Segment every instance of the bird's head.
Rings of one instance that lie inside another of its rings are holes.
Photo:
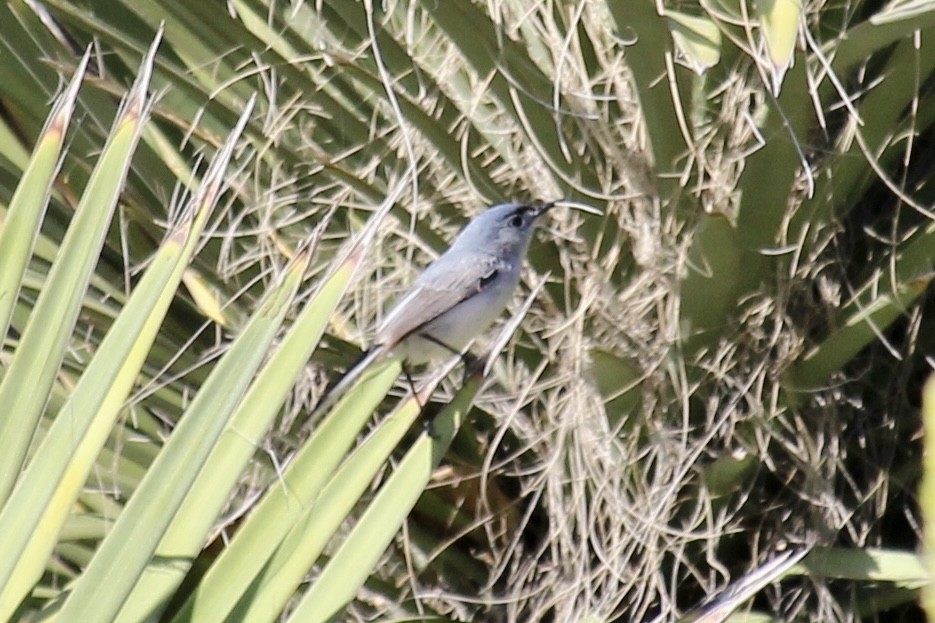
[[[524,253],[532,237],[537,219],[555,206],[556,201],[538,205],[515,203],[502,204],[492,207],[472,220],[459,236],[455,243],[476,249],[487,245],[499,252],[512,251]]]

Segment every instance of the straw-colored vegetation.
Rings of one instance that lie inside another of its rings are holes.
[[[917,555],[932,494],[917,496],[922,470],[920,394],[932,366],[935,326],[928,290],[935,254],[935,1],[514,1],[12,0],[0,4],[0,500],[0,621],[121,622],[444,620],[459,621],[674,621],[709,599],[708,622],[746,611],[756,620],[847,621],[915,618],[927,558]],[[513,318],[473,347],[494,354],[484,376],[463,377],[454,361],[416,376],[433,393],[414,400],[396,362],[378,368],[328,414],[311,412],[325,388],[355,357],[396,295],[473,214],[504,200],[543,201],[560,198],[600,208],[604,216],[557,208],[534,242]]]

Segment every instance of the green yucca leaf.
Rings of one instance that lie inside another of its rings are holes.
[[[0,501],[5,501],[15,481],[67,345],[69,337],[81,307],[82,298],[95,265],[124,181],[131,157],[148,114],[149,104],[146,96],[155,49],[154,45],[142,66],[138,80],[129,94],[115,123],[113,132],[97,164],[51,270],[31,314],[13,360],[0,383],[0,399],[11,416],[0,422],[0,443],[5,449],[0,458]]]
[[[741,283],[748,290],[758,284],[764,270],[770,265],[766,259],[758,259],[755,254],[778,245],[780,239],[780,231],[786,211],[788,199],[800,167],[804,162],[804,144],[806,132],[813,119],[813,109],[808,95],[807,72],[801,60],[785,75],[781,92],[770,102],[758,127],[759,132],[778,138],[767,142],[750,155],[740,181],[740,204],[737,218],[738,242],[749,251],[744,261],[750,275]],[[753,265],[747,264],[748,260],[758,263]]]
[[[73,505],[134,381],[161,319],[158,308],[160,302],[163,314],[175,291],[167,287],[173,276],[181,273],[179,259],[183,252],[183,239],[169,239],[154,259],[131,300],[102,343],[102,349],[86,370],[73,395],[66,401],[50,431],[38,446],[34,459],[30,462],[0,515],[0,524],[20,537],[3,540],[3,562],[0,566],[0,578],[5,579],[0,597],[0,614],[11,612],[41,576],[59,531],[72,509]]]
[[[922,540],[923,550],[921,561],[924,567],[924,575],[927,579],[921,591],[921,603],[929,620],[935,620],[935,584],[932,580],[935,576],[935,376],[930,376],[923,387],[922,400],[922,413],[924,432],[923,474],[919,488],[920,508],[923,519],[923,531]]]
[[[389,201],[353,242],[335,267],[332,274],[324,281],[258,375],[234,413],[179,510],[158,546],[152,561],[138,582],[116,621],[138,621],[161,611],[197,556],[216,518],[222,511],[238,481],[240,475],[259,446],[303,367],[318,344],[334,309],[346,291],[365,255],[378,225],[391,205]]]
[[[330,559],[290,616],[289,621],[326,621],[339,612],[365,582],[370,572],[415,505],[445,455],[477,393],[481,388],[496,359],[527,313],[532,303],[545,284],[544,278],[531,292],[523,305],[506,324],[492,345],[482,369],[473,371],[453,399],[431,422],[431,429],[420,435],[368,506],[348,536]],[[349,458],[322,496],[334,499],[338,507],[334,520],[340,518],[362,491],[368,477],[372,479],[379,464],[369,451]],[[377,454],[385,456],[408,425],[409,421],[401,409],[399,422],[387,422],[369,440]],[[325,544],[314,533],[313,526],[304,527],[309,536],[296,535],[298,540],[291,542],[319,549]],[[282,556],[291,562],[303,559],[284,550]],[[350,500],[340,499],[348,489]],[[290,570],[294,575],[301,565],[297,565]],[[346,486],[342,480],[350,479]]]
[[[21,170],[25,170],[29,164],[30,155],[15,135],[11,127],[4,120],[0,119],[0,155],[10,161],[16,167]]]
[[[682,161],[688,150],[687,140],[692,137],[684,135],[684,121],[680,119],[681,110],[690,110],[690,91],[684,88],[678,91],[683,101],[674,101],[669,79],[678,79],[677,72],[685,71],[665,62],[667,58],[671,59],[672,37],[666,25],[657,12],[656,5],[648,3],[636,3],[625,5],[618,3],[608,3],[607,7],[612,17],[621,40],[627,42],[626,53],[630,59],[628,66],[632,72],[652,148],[652,155],[655,161],[656,187],[661,197],[667,199],[675,197],[681,190]]]
[[[931,279],[927,277],[900,285],[896,292],[879,293],[875,298],[864,303],[860,301],[846,307],[842,326],[834,331],[812,350],[790,371],[788,389],[794,393],[807,391],[819,387],[856,356],[859,352],[876,339],[898,318],[904,315],[908,306],[928,289]]]
[[[397,532],[431,478],[434,470],[441,461],[474,397],[482,384],[481,375],[473,375],[450,403],[443,409],[432,423],[432,432],[422,434],[374,497],[347,538],[338,549],[292,613],[289,620],[308,623],[328,620],[352,599]]]
[[[442,29],[474,70],[483,78],[490,77],[488,85],[491,95],[497,99],[519,127],[523,128],[531,144],[548,165],[553,178],[560,188],[574,189],[579,185],[594,191],[598,186],[593,167],[584,162],[580,154],[562,148],[564,140],[553,113],[543,103],[552,101],[552,82],[543,71],[532,62],[524,49],[511,39],[497,37],[497,27],[481,9],[470,3],[447,3],[439,5],[430,14],[435,23]],[[514,160],[508,152],[500,152],[507,161]],[[471,24],[471,28],[465,29],[464,24]]]
[[[694,240],[689,259],[689,271],[681,286],[683,297],[680,315],[683,338],[689,350],[709,344],[721,334],[729,316],[734,310],[740,282],[749,267],[744,265],[745,251],[739,246],[735,229],[724,215],[716,213],[703,217]]]
[[[4,541],[4,564],[0,566],[0,578],[5,578],[0,604],[4,612],[16,607],[40,576],[61,529],[134,383],[158,331],[210,213],[223,187],[223,176],[239,131],[234,133],[228,145],[215,160],[189,210],[159,251],[103,342],[97,355],[88,365],[72,395],[68,398],[0,515],[0,526],[7,525],[13,534],[20,534],[23,538]]]
[[[720,61],[721,34],[717,24],[706,16],[695,15],[671,10],[667,10],[665,14],[668,19],[674,43],[691,61],[691,65],[696,73],[701,74],[709,68],[714,66]]]
[[[910,306],[926,292],[932,280],[931,267],[935,261],[935,226],[929,224],[895,247],[887,257],[887,270],[872,275],[842,308],[832,324],[835,328],[792,369],[790,376],[793,392],[821,386],[869,344],[877,340],[893,322],[905,315]]]
[[[802,5],[800,0],[768,0],[757,4],[757,11],[759,15],[762,32],[771,65],[770,75],[774,92],[779,94],[784,74],[793,61],[795,46],[799,33]]]
[[[923,562],[920,556],[914,552],[877,548],[848,549],[847,548],[814,548],[794,571],[801,573],[805,571],[825,577],[869,581],[889,582],[917,587],[922,585],[928,580]]]
[[[112,621],[131,591],[195,480],[228,419],[248,387],[252,377],[279,328],[304,272],[309,256],[303,252],[286,270],[281,284],[276,287],[215,367],[181,420],[169,442],[156,459],[124,511],[58,613],[61,620]],[[127,542],[134,542],[134,548],[125,547]],[[163,486],[165,482],[172,482],[172,487]]]
[[[428,390],[421,393],[422,399],[411,396],[402,403],[352,452],[335,472],[321,492],[277,548],[261,573],[251,586],[246,598],[240,600],[228,620],[244,622],[274,621],[302,582],[326,546],[341,526],[422,411],[420,402],[430,394]],[[307,465],[296,469],[308,469]]]
[[[279,481],[275,482],[241,527],[228,547],[209,570],[195,592],[172,621],[179,623],[186,621],[223,621],[249,587],[287,533],[301,520],[353,443],[360,431],[400,374],[400,363],[390,359],[364,375],[356,387],[337,403],[329,415],[318,427],[292,460]]]
[[[4,259],[0,266],[0,335],[5,335],[9,326],[9,321],[30,255],[33,249],[47,205],[52,185],[52,181],[60,162],[60,155],[76,100],[79,87],[83,79],[89,56],[85,54],[70,84],[56,100],[43,133],[40,137],[16,190],[0,230],[0,253]]]
[[[822,53],[834,52],[829,60],[834,70],[843,76],[859,63],[864,61],[877,52],[903,39],[912,33],[932,28],[935,24],[935,6],[928,0],[917,1],[909,0],[905,2],[893,2],[867,19],[848,29],[846,36],[828,42],[823,48]]]

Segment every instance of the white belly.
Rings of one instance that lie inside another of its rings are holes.
[[[509,301],[518,282],[518,275],[505,274],[485,291],[467,299],[429,323],[417,333],[410,335],[393,349],[393,353],[401,356],[413,364],[421,364],[432,360],[445,358],[464,351],[465,347],[475,338],[486,330],[501,314]],[[421,336],[426,334],[443,343],[451,350]]]

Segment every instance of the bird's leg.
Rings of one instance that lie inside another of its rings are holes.
[[[420,414],[424,413],[426,405],[422,403],[408,367],[404,362],[403,367],[403,372],[413,397],[419,406]],[[422,425],[424,430],[430,437],[435,438],[436,434],[433,427],[434,418],[422,418]]]
[[[419,405],[420,411],[424,409],[425,405],[422,403],[416,388],[412,377],[408,367],[403,363],[403,372],[413,396],[416,401]]]
[[[436,337],[426,333],[420,333],[419,336],[424,339],[431,342],[457,356],[461,359],[464,367],[464,372],[462,380],[462,384],[466,383],[469,378],[481,363],[481,360],[471,353],[458,351],[452,347]],[[433,426],[434,418],[424,418],[423,423],[425,430],[431,437],[435,438],[436,436]]]
[[[469,352],[462,352],[455,349],[434,336],[426,333],[420,333],[419,336],[424,339],[431,342],[457,356],[460,358],[465,368],[465,379],[469,373],[475,369],[479,361],[478,358]]]
[[[464,385],[470,377],[482,364],[482,360],[468,351],[462,353],[451,347],[447,344],[435,337],[429,334],[418,334],[423,338],[441,347],[458,356],[461,360],[464,367],[462,381]]]
[[[464,374],[463,383],[467,381],[469,377],[483,365],[483,358],[479,357],[468,351],[462,355],[462,360],[464,364]]]
[[[419,406],[420,415],[425,413],[426,404],[423,404],[416,389],[414,382],[408,367],[404,364],[403,369],[404,374],[413,396]],[[421,420],[423,429],[428,435],[434,439],[438,437],[434,428],[434,417],[423,417]]]

